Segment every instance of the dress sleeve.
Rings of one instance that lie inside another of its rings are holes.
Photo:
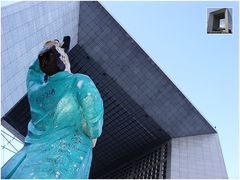
[[[92,81],[90,77],[84,75],[84,79],[78,81],[78,86],[80,90],[79,92],[80,104],[82,110],[83,116],[85,123],[84,128],[86,133],[91,139],[95,139],[99,137],[102,133],[103,119],[104,110],[103,103],[101,96],[93,81]]]
[[[41,70],[39,65],[39,61],[37,58],[31,66],[30,66],[28,70],[26,84],[27,82],[27,90],[31,90],[29,89],[31,88],[35,85],[40,85],[44,83],[44,74]]]

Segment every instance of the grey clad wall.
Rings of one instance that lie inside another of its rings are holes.
[[[79,36],[78,43],[107,73],[110,76],[128,93],[130,97],[142,107],[148,115],[152,117],[170,137],[178,137],[190,135],[196,135],[217,132],[211,126],[193,106],[170,80],[153,61],[103,7],[97,2],[81,2],[80,11]]]
[[[170,159],[171,157],[170,168],[170,178],[173,179],[183,178],[184,179],[194,179],[199,178],[203,179],[207,178],[215,178],[219,179],[228,178],[224,161],[219,140],[218,134],[208,134],[206,135],[191,136],[189,137],[175,138],[171,140],[171,154]]]
[[[70,35],[72,38],[71,48],[77,44],[78,34],[79,12],[79,2],[47,2],[49,1],[41,2],[32,2],[20,2],[7,6],[1,8],[1,79],[2,96],[1,100],[2,116],[9,110],[23,97],[26,92],[26,76],[29,65],[33,62],[42,47],[44,42],[50,39],[57,39],[61,40],[65,35]]]

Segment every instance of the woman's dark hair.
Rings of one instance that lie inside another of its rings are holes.
[[[46,75],[50,76],[57,73],[58,72],[63,71],[65,70],[65,66],[63,62],[60,60],[60,56],[61,56],[56,49],[55,45],[51,45],[53,46],[47,46],[42,49],[44,50],[41,50],[38,56],[40,67],[40,68]]]

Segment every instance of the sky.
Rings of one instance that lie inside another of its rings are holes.
[[[229,178],[238,178],[238,172],[239,130],[238,117],[238,60],[239,56],[238,51],[239,31],[238,2],[232,2],[158,2],[154,1],[150,2],[119,2],[99,1],[104,7],[132,37],[165,73],[207,120],[211,125],[216,126],[219,136],[223,154]],[[227,35],[220,34],[216,35],[206,33],[207,27],[207,8],[218,8],[223,7],[232,8],[233,18],[233,35]]]
[[[20,1],[1,1],[1,7],[7,6],[18,2]]]

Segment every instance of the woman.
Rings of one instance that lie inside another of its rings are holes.
[[[24,147],[12,158],[6,163],[2,169],[2,178],[16,178],[21,179],[46,178],[50,179],[63,178],[84,178],[88,178],[92,157],[92,148],[96,139],[101,135],[103,122],[103,103],[99,92],[93,82],[88,76],[81,74],[72,74],[70,71],[70,64],[66,52],[69,45],[59,43],[59,41],[55,40],[46,42],[43,49],[39,54],[38,59],[30,66],[27,77],[27,87],[31,113],[31,120],[28,125],[28,133],[25,139]]]

